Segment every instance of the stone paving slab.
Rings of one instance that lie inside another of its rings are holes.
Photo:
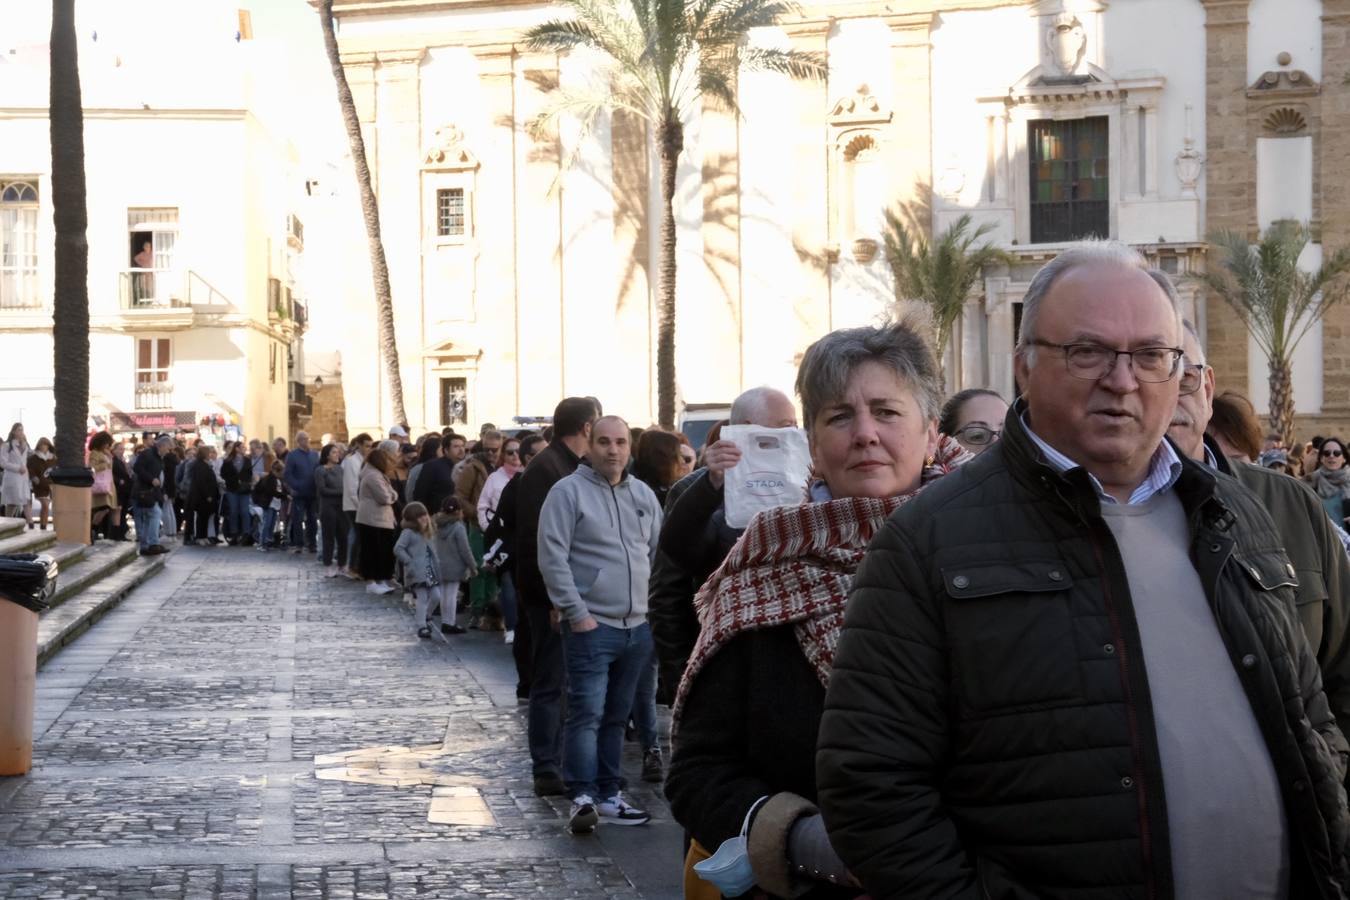
[[[566,832],[567,800],[533,796],[523,708],[514,704],[511,653],[496,633],[469,633],[444,644],[416,639],[410,607],[398,596],[374,597],[346,579],[326,579],[311,558],[225,549],[181,548],[159,561],[165,573],[139,588],[39,673],[36,768],[25,778],[0,779],[0,897],[178,898],[225,897],[607,898],[669,900],[680,897],[681,834],[657,788],[635,781],[641,762],[634,746],[625,749],[631,801],[652,811],[654,822],[643,828],[601,827],[593,836],[575,837]]]

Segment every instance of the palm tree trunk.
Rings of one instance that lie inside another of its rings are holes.
[[[381,346],[388,377],[394,420],[406,429],[409,423],[405,412],[388,269],[382,241],[377,201],[373,188],[360,125],[351,91],[341,62],[333,23],[332,0],[321,0],[319,10],[325,46],[336,85],[344,122],[350,142],[368,240]]]
[[[84,452],[88,413],[89,377],[89,321],[87,221],[82,104],[78,65],[74,0],[53,0],[50,46],[50,133],[52,168],[52,198],[55,228],[53,321],[55,449],[58,466],[51,471],[54,482],[80,487],[86,470]]]
[[[677,235],[673,207],[679,157],[683,149],[683,127],[675,111],[668,111],[667,117],[660,125],[660,146],[661,182],[663,205],[660,233],[657,357],[658,421],[663,428],[673,429],[675,424],[676,373],[675,368],[676,280],[676,257]]]
[[[1284,446],[1292,446],[1294,431],[1294,421],[1295,405],[1293,394],[1291,364],[1287,359],[1272,359],[1270,360],[1269,379],[1269,423],[1272,430],[1282,436]]]

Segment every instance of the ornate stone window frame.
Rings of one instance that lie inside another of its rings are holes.
[[[437,129],[431,145],[423,155],[421,171],[422,223],[423,245],[429,249],[456,246],[476,246],[476,179],[480,164],[476,156],[466,145],[463,132],[456,125],[450,124]],[[440,235],[438,227],[438,191],[447,189],[464,191],[464,228],[462,234]]]
[[[1159,194],[1158,113],[1166,80],[1162,76],[1117,80],[1091,63],[1086,63],[1087,74],[1076,80],[1045,81],[1039,65],[1003,96],[980,98],[985,114],[1004,124],[1003,140],[997,143],[1001,152],[1002,183],[1008,185],[1014,214],[1014,235],[1017,245],[1031,245],[1029,123],[1038,120],[1067,120],[1100,116],[1108,119],[1109,161],[1109,237],[1119,236],[1119,208],[1122,202],[1157,199]]]
[[[830,257],[837,258],[839,242],[848,241],[855,259],[864,265],[876,257],[879,234],[859,228],[854,183],[859,156],[883,166],[887,142],[887,134],[894,114],[880,102],[867,84],[861,84],[849,93],[832,103],[828,121],[831,133],[830,184],[831,195],[836,199],[831,205],[832,212]]]

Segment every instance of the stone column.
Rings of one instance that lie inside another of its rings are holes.
[[[679,374],[683,391],[690,400],[708,402],[723,398],[729,401],[743,390],[743,348],[740,231],[740,192],[739,135],[740,123],[736,115],[706,95],[702,101],[700,147],[702,158],[702,241],[708,291],[701,299],[698,329],[681,329],[685,353],[676,347],[682,363]],[[716,366],[690,363],[716,358]],[[686,342],[697,333],[697,351]]]
[[[606,402],[626,411],[636,420],[655,420],[654,342],[653,289],[656,279],[651,252],[654,230],[658,226],[652,214],[651,174],[652,160],[648,129],[644,121],[631,113],[620,111],[614,114],[611,127],[615,259],[618,269],[615,279],[617,293],[615,313],[616,330],[634,362],[639,355],[646,361],[640,368],[631,367],[622,382],[614,385],[617,396]],[[638,347],[645,348],[646,354],[639,354]]]
[[[423,139],[421,133],[419,68],[426,49],[377,50],[376,86],[378,126],[375,134],[379,165],[371,164],[372,171],[380,172],[377,191],[383,244],[388,265],[405,409],[415,433],[425,428],[436,415],[427,408],[425,367],[420,353],[427,344],[423,330],[425,316],[421,286],[421,237],[420,164]]]
[[[1315,167],[1320,166],[1321,241],[1327,254],[1350,246],[1350,0],[1324,0],[1322,22],[1321,136],[1319,146],[1315,147]],[[1328,313],[1323,322],[1323,416],[1332,417],[1343,428],[1350,417],[1350,307],[1344,303]]]
[[[819,264],[824,257],[830,219],[829,164],[825,115],[828,110],[828,85],[823,81],[793,81],[794,110],[798,115],[793,134],[785,137],[785,145],[793,151],[792,169],[800,180],[792,188],[794,196],[784,204],[793,210],[793,246],[802,262],[800,270],[801,289],[796,296],[792,313],[797,327],[796,349],[803,350],[831,328],[831,282],[828,269]],[[827,59],[829,20],[815,20],[786,28],[795,49],[815,53]],[[795,374],[795,362],[786,368],[775,383],[790,384]]]
[[[516,246],[517,289],[520,302],[518,345],[523,349],[521,395],[524,414],[549,415],[560,398],[567,394],[562,346],[565,327],[584,327],[584,323],[563,321],[561,218],[560,194],[555,188],[559,178],[561,149],[556,133],[539,139],[529,134],[528,123],[544,109],[560,75],[556,54],[521,53],[516,61],[514,109],[517,139],[515,148]]]
[[[933,179],[931,149],[932,122],[931,109],[931,30],[934,17],[932,13],[887,16],[887,22],[892,31],[893,117],[891,128],[892,139],[887,148],[888,164],[892,173],[891,196],[896,203],[926,199],[919,195],[931,188]]]
[[[1207,171],[1206,226],[1211,231],[1227,228],[1256,236],[1256,174],[1254,142],[1248,130],[1246,87],[1247,59],[1248,0],[1201,0],[1206,12],[1206,145]],[[1211,294],[1206,304],[1208,362],[1216,369],[1218,380],[1225,388],[1248,393],[1247,361],[1248,333],[1236,314],[1225,302]]]
[[[518,226],[515,163],[519,135],[515,123],[515,48],[510,42],[471,47],[478,62],[480,92],[488,128],[475,152],[480,164],[477,176],[474,213],[479,254],[477,280],[482,298],[475,309],[477,346],[485,350],[481,369],[476,373],[474,389],[480,410],[495,416],[508,409],[514,414],[541,414],[521,407],[523,378],[520,339],[521,297],[517,287],[517,247],[514,238]]]

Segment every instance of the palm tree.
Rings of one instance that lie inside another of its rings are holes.
[[[353,98],[340,57],[335,31],[331,0],[314,0],[318,8],[326,50],[337,90],[338,98],[350,144],[368,241],[382,354],[385,362],[394,419],[406,429],[409,424],[405,411],[388,268],[382,241],[377,199],[374,192],[361,129]]]
[[[1350,293],[1350,249],[1343,248],[1325,256],[1322,264],[1316,272],[1305,272],[1298,267],[1298,259],[1311,238],[1308,228],[1299,222],[1286,220],[1272,223],[1256,246],[1249,245],[1245,234],[1224,229],[1210,236],[1210,243],[1217,255],[1218,267],[1196,277],[1214,293],[1223,298],[1234,310],[1269,361],[1269,425],[1289,445],[1293,438],[1295,405],[1293,396],[1291,366],[1295,349],[1314,324]]]
[[[676,228],[673,209],[678,161],[684,149],[684,121],[702,97],[738,113],[735,82],[740,71],[771,71],[797,78],[823,78],[827,69],[815,53],[749,46],[744,40],[751,29],[773,25],[796,8],[790,0],[560,0],[574,15],[569,19],[556,19],[527,30],[523,41],[534,51],[563,53],[582,48],[596,51],[606,64],[604,83],[591,90],[560,90],[555,102],[533,125],[537,136],[564,114],[576,117],[585,135],[602,113],[626,111],[646,122],[656,136],[663,207],[660,229],[657,356],[658,418],[662,427],[673,428],[675,415]]]
[[[53,0],[50,45],[50,124],[52,201],[55,234],[53,324],[55,449],[58,466],[52,470],[53,481],[66,488],[89,488],[93,476],[86,467],[84,452],[88,410],[89,382],[89,318],[87,221],[81,86],[79,75],[74,0]]]
[[[986,266],[1013,263],[1013,256],[988,242],[975,246],[995,226],[989,222],[971,230],[972,217],[964,213],[934,240],[929,239],[927,224],[914,208],[902,207],[900,212],[886,209],[883,238],[886,262],[894,275],[896,302],[918,301],[928,308],[934,327],[937,359],[941,360],[946,351],[955,324],[962,314],[966,302]]]

